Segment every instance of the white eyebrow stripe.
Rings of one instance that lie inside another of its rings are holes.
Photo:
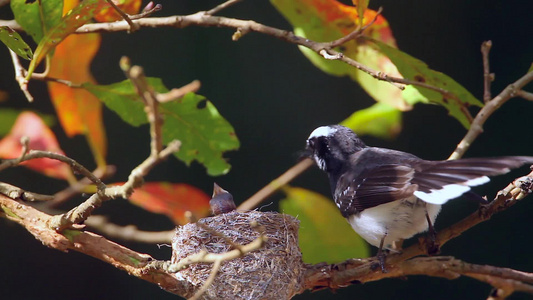
[[[330,126],[323,126],[316,128],[311,134],[308,139],[315,137],[325,137],[333,135],[337,130],[337,129]]]

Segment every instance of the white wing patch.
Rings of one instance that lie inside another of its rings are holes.
[[[483,184],[488,182],[491,180],[486,176],[482,176],[465,182],[454,184],[445,185],[440,189],[431,189],[429,193],[418,191],[414,192],[414,195],[425,202],[440,205],[445,203],[449,200],[456,198],[469,191],[471,186],[475,186]]]

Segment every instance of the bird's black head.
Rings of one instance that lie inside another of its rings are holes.
[[[316,128],[311,134],[307,140],[306,151],[307,156],[313,159],[319,167],[321,169],[327,172],[329,172],[345,164],[350,155],[366,147],[366,146],[351,129],[340,125],[330,125]]]

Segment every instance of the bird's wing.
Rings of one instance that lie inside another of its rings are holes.
[[[424,161],[415,172],[411,183],[417,185],[418,189],[413,193],[419,198],[427,203],[438,204],[442,204],[469,191],[471,186],[475,186],[489,182],[488,176],[503,174],[526,163],[533,163],[533,157],[514,156],[514,157],[480,158],[470,158],[458,160],[444,161]]]
[[[389,165],[382,165],[364,170],[360,175],[355,178],[349,178],[348,175],[341,176],[337,184],[335,193],[336,197],[335,201],[341,212],[345,217],[375,206],[386,203],[411,197],[417,189],[416,185],[411,184],[415,171],[413,168],[402,165],[391,164]]]

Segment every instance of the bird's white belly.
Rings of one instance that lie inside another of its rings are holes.
[[[392,242],[402,239],[407,239],[420,232],[428,230],[428,224],[425,215],[424,202],[415,198],[405,200],[392,202],[367,209],[362,212],[349,217],[348,221],[354,230],[369,243],[374,246],[379,247],[382,238],[386,235],[384,243],[384,248],[390,249]],[[442,206],[440,205],[425,203],[428,214],[433,224]]]

